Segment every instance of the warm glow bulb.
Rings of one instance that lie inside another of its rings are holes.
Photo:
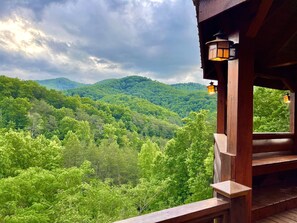
[[[290,96],[291,95],[287,94],[284,96],[284,103],[288,103],[286,104],[290,103]]]
[[[207,86],[208,93],[211,95],[216,93],[216,86],[212,84],[214,83],[212,82],[211,81],[209,86]]]

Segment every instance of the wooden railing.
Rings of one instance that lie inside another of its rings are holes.
[[[254,134],[253,132],[253,138],[254,140],[261,139],[276,139],[289,138],[293,138],[294,136],[294,134],[290,132],[283,132],[269,133],[263,132],[259,133],[255,132]]]
[[[214,183],[216,183],[232,179],[232,169],[230,168],[234,167],[235,157],[235,155],[227,152],[227,136],[224,134],[214,134],[215,143],[214,152],[215,156],[214,161]]]
[[[228,218],[229,214],[230,203],[226,200],[215,198],[210,199],[201,201],[172,208],[163,210],[149,214],[144,215],[116,222],[117,223],[177,223],[221,223],[225,223],[229,222]]]

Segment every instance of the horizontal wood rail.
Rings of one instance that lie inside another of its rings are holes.
[[[214,221],[212,220],[217,220],[218,223],[228,223],[228,215],[230,206],[229,202],[221,199],[215,198],[210,199],[201,201],[172,208],[163,210],[156,212],[128,219],[115,222],[116,223],[177,223],[209,223]]]
[[[253,133],[253,138],[254,140],[259,139],[274,139],[289,138],[293,138],[294,134],[290,132],[284,132],[268,133],[264,133],[260,132],[262,133]]]
[[[294,142],[292,138],[274,138],[272,139],[259,139],[253,140],[253,153],[276,152],[274,151],[293,151],[294,146]]]
[[[297,168],[297,155],[294,151],[295,144],[293,136],[293,133],[254,133],[253,136],[253,159],[252,163],[253,171],[253,176],[264,175],[262,174],[267,174],[289,170]]]

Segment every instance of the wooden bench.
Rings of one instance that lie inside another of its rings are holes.
[[[297,169],[297,154],[294,154],[294,142],[291,134],[276,135],[271,134],[267,135],[258,135],[254,137],[253,144],[253,159],[252,163],[253,171],[253,176],[255,176],[295,169]],[[269,138],[275,136],[275,138]]]

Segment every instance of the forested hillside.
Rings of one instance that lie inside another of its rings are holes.
[[[137,97],[148,101],[156,105],[158,105],[168,109],[178,114],[182,117],[186,117],[191,111],[196,111],[204,109],[214,112],[216,109],[216,97],[208,95],[205,88],[201,91],[201,85],[197,84],[192,84],[168,85],[143,77],[135,76],[131,76],[120,79],[111,79],[102,81],[92,85],[80,88],[68,90],[67,95],[78,95],[82,97],[89,97],[95,100],[106,100],[110,103],[127,103],[132,104],[137,102],[133,100]],[[128,101],[124,101],[128,98],[122,95],[129,95],[135,97],[130,97]],[[115,101],[111,100],[114,96]]]
[[[193,113],[183,121],[183,127],[179,127],[182,123],[180,117],[175,113],[138,98],[138,106],[133,110],[119,102],[115,104],[73,96],[66,96],[61,92],[44,88],[32,81],[26,81],[0,76],[0,153],[0,221],[7,222],[108,222],[173,206],[210,196],[212,192],[208,186],[212,177],[212,153],[210,149],[212,145],[212,132],[214,128],[214,115],[204,111]],[[125,95],[123,102],[134,96]]]
[[[172,84],[171,86],[177,89],[190,91],[201,90],[205,90],[206,88],[206,86],[198,83],[180,83],[176,84]]]
[[[215,129],[215,113],[204,110],[192,112],[183,120],[175,113],[165,108],[153,104],[142,98],[127,94],[110,95],[106,92],[102,100],[96,101],[89,98],[76,96],[67,96],[60,92],[42,87],[33,81],[26,81],[0,76],[0,218],[0,222],[11,223],[64,223],[73,222],[106,223],[207,198],[213,195],[209,185],[212,181],[213,171],[213,133]],[[254,131],[287,131],[289,126],[288,105],[282,102],[283,92],[260,88],[256,88],[254,95]],[[104,83],[108,85],[117,80],[109,80]]]
[[[87,85],[85,84],[80,83],[73,81],[72,81],[66,78],[58,78],[54,79],[42,80],[37,80],[37,81],[40,85],[44,86],[49,89],[62,90],[66,90],[81,87]]]

